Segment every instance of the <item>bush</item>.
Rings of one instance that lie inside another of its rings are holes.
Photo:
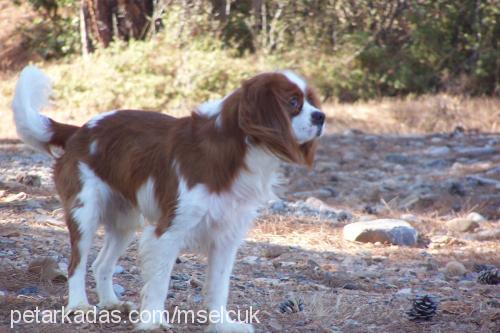
[[[499,94],[500,53],[496,39],[500,32],[500,10],[494,1],[460,1],[438,0],[375,2],[371,1],[300,1],[288,3],[266,0],[257,9],[253,0],[233,2],[228,6],[226,1],[211,1],[213,7],[206,1],[195,0],[191,1],[170,1],[163,18],[164,31],[153,36],[152,40],[143,43],[132,42],[128,45],[117,42],[106,50],[98,50],[89,60],[75,59],[75,64],[63,66],[56,71],[65,81],[65,86],[57,86],[58,93],[77,107],[87,107],[90,102],[101,110],[124,106],[154,108],[180,108],[180,100],[201,101],[215,97],[236,87],[241,79],[260,71],[278,68],[295,68],[312,80],[325,100],[334,99],[343,101],[444,91],[466,95]],[[56,28],[46,30],[45,39],[35,38],[39,43],[38,49],[45,49],[48,55],[59,56],[76,51],[76,21],[65,21],[60,17]],[[63,7],[75,10],[71,0],[49,0]],[[77,96],[70,96],[73,88],[80,92]],[[92,94],[98,94],[99,98],[91,102]],[[34,3],[47,1],[29,0]]]

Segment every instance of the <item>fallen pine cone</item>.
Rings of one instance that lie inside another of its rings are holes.
[[[487,269],[480,272],[477,278],[478,282],[482,284],[496,285],[500,283],[500,270],[496,268],[490,268],[492,269]]]
[[[410,320],[429,320],[436,314],[437,308],[437,301],[433,299],[433,297],[429,295],[425,295],[419,296],[417,295],[413,302],[412,308],[406,312]]]
[[[279,308],[282,314],[283,313],[295,313],[303,311],[304,307],[304,304],[302,300],[298,298],[294,298],[285,301],[279,304]]]

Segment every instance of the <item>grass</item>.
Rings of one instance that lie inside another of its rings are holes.
[[[109,110],[127,108],[156,110],[176,116],[188,115],[197,104],[210,99],[219,98],[239,85],[240,80],[260,72],[255,68],[249,68],[235,73],[231,71],[227,72],[220,68],[206,68],[200,73],[195,73],[195,68],[210,63],[211,59],[197,64],[185,63],[175,70],[169,71],[165,64],[157,66],[164,68],[156,72],[155,67],[149,68],[143,64],[131,67],[142,62],[140,53],[128,48],[123,55],[117,50],[113,53],[98,53],[90,59],[77,59],[73,62],[47,65],[44,69],[55,83],[52,108],[45,113],[57,120],[80,125],[86,122],[92,115]],[[408,134],[448,132],[459,126],[467,130],[493,133],[500,131],[500,99],[489,97],[468,97],[440,94],[401,98],[386,98],[349,104],[330,102],[324,104],[323,109],[329,116],[329,131],[341,131],[352,128],[361,130],[367,133],[388,134]],[[15,129],[12,120],[10,105],[17,75],[9,74],[0,85],[0,115],[4,120],[0,125],[0,138],[16,138]],[[245,68],[246,64],[240,59],[234,60],[232,66]],[[261,69],[271,69],[270,65],[263,64]],[[224,83],[211,82],[219,80]]]
[[[500,131],[500,99],[489,97],[475,97],[455,96],[443,94],[425,95],[416,97],[412,96],[404,98],[385,98],[378,100],[356,102],[352,104],[327,104],[324,108],[327,114],[332,120],[333,127],[341,129],[346,128],[355,128],[368,133],[416,134],[422,133],[450,132],[459,126],[467,130],[494,133]]]

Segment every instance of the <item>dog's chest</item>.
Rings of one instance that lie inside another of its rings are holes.
[[[236,239],[244,237],[252,221],[257,215],[258,209],[275,197],[273,189],[278,182],[278,177],[277,173],[278,163],[259,152],[253,152],[249,157],[253,159],[247,170],[243,170],[238,174],[231,187],[226,191],[219,193],[210,193],[205,185],[199,184],[188,190],[184,187],[180,192],[179,205],[182,209],[191,214],[193,219],[199,221],[194,227],[193,235],[189,247],[197,247],[207,239],[220,238]]]

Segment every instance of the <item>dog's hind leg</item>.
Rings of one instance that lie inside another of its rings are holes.
[[[92,241],[98,226],[102,218],[103,212],[108,200],[109,190],[107,186],[90,170],[86,164],[79,163],[79,172],[81,188],[76,195],[70,206],[66,208],[66,222],[70,233],[71,249],[71,255],[70,264],[68,270],[68,287],[69,293],[67,311],[87,310],[90,308],[85,288],[85,280],[86,276],[88,255],[91,249]]]
[[[127,210],[126,214],[120,213],[115,214],[114,222],[107,221],[106,229],[105,244],[93,265],[93,271],[96,283],[96,288],[99,298],[99,307],[105,309],[112,310],[117,309],[123,312],[128,312],[132,309],[132,304],[127,302],[121,302],[116,295],[113,289],[113,285],[112,278],[115,266],[119,258],[125,251],[128,246],[134,238],[137,225],[140,220],[140,216],[138,212],[133,210]]]

